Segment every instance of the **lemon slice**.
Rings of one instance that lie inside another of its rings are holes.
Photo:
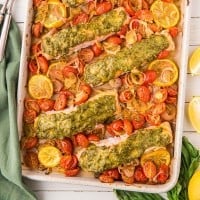
[[[193,75],[200,75],[200,47],[196,49],[192,54],[189,61],[189,67],[190,71],[192,74]]]
[[[199,133],[200,133],[200,97],[192,97],[194,98],[190,101],[188,109],[189,118],[194,129]]]
[[[164,164],[169,165],[170,163],[170,153],[165,149],[159,149],[154,151],[148,152],[142,155],[141,160],[141,165],[143,166],[145,162],[149,161],[153,161],[157,166],[161,166],[159,165]]]
[[[180,14],[178,9],[176,5],[173,3],[171,3],[165,2],[161,0],[156,0],[152,5],[150,9],[152,12],[154,20],[157,25],[162,27],[165,28],[169,28],[175,26],[178,22],[180,18]]]
[[[46,17],[44,21],[44,26],[47,28],[57,28],[63,25],[64,23],[63,17],[64,18],[66,18],[67,14],[65,5],[58,0],[49,0],[48,3],[48,15],[46,15]]]
[[[61,70],[61,72],[66,65],[66,62],[60,61],[59,62],[55,62],[50,65],[47,72],[47,76],[50,76],[51,72],[53,72],[55,70]]]
[[[189,200],[200,200],[200,171],[196,171],[193,175],[189,182],[188,188],[188,192]]]
[[[45,98],[50,99],[52,97],[53,93],[53,85],[51,81],[47,76],[39,74],[40,75],[35,75],[31,77],[28,83],[28,91],[31,97],[35,99],[40,99]]]
[[[177,81],[178,77],[178,69],[175,63],[172,61],[168,59],[163,59],[159,60],[155,60],[151,63],[150,64],[148,68],[149,70],[153,70],[156,71],[157,75],[157,77],[155,81],[152,83],[155,85],[163,87],[169,86],[173,84]]]
[[[61,158],[61,154],[62,155],[59,149],[53,146],[49,146],[51,145],[47,146],[44,146],[39,149],[38,156],[39,162],[46,167],[53,167],[57,166],[60,162]]]

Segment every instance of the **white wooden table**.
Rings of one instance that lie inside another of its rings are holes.
[[[73,200],[115,200],[117,199],[111,190],[103,188],[73,185],[54,183],[43,182],[33,181],[25,179],[25,182],[31,190],[33,190],[39,200],[56,200],[54,199],[64,200],[68,199]],[[197,134],[191,126],[187,116],[187,112],[188,102],[191,100],[192,96],[200,96],[200,76],[193,77],[188,72],[187,79],[187,84],[185,108],[184,131],[184,135],[188,136],[188,137],[193,144],[200,148],[200,134]],[[189,0],[191,4],[192,9],[190,21],[190,39],[188,51],[189,55],[191,55],[192,51],[200,45],[200,0]],[[25,4],[26,6],[25,0],[17,0],[14,7],[13,12],[14,19],[18,22],[20,29],[23,30],[23,24],[25,17],[25,9],[26,11]],[[0,0],[0,4],[6,1],[4,0]]]

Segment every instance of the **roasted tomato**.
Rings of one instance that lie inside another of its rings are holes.
[[[113,130],[118,131],[122,131],[123,129],[124,123],[123,125],[123,120],[119,119],[120,120],[113,121],[111,124],[111,125],[113,129]]]
[[[145,123],[145,117],[141,114],[135,114],[133,117],[132,122],[134,129],[139,129],[143,127]]]
[[[56,79],[54,79],[52,80],[53,86],[53,91],[56,93],[58,93],[63,89],[64,85],[62,82]]]
[[[134,182],[134,175],[130,177],[127,176],[123,174],[122,173],[121,177],[123,181],[124,182],[128,184],[133,184]]]
[[[124,0],[123,3],[123,5],[126,11],[130,16],[134,16],[135,14],[135,12],[130,0]]]
[[[36,44],[32,44],[31,49],[31,51],[33,55],[37,55],[41,50],[41,44],[39,43],[34,43]]]
[[[60,166],[65,169],[67,170],[71,169],[73,163],[73,159],[72,155],[66,155],[62,157],[60,161]]]
[[[128,25],[123,25],[120,30],[117,34],[120,36],[121,36],[124,35],[122,36],[126,35],[126,34],[128,30]]]
[[[159,59],[164,59],[168,57],[170,53],[168,50],[164,50],[160,52],[157,57]]]
[[[41,110],[42,111],[44,112],[49,111],[54,109],[54,105],[55,101],[50,99],[41,99],[37,101],[39,102],[38,103]]]
[[[130,135],[130,133],[131,135],[133,131],[133,127],[132,124],[129,120],[125,119],[123,121],[123,129],[125,132],[126,133]]]
[[[148,113],[145,117],[145,118],[148,123],[149,124],[153,126],[155,125],[159,125],[161,122],[161,120],[160,115],[154,115],[150,113]]]
[[[113,178],[108,175],[102,174],[99,176],[99,180],[104,183],[113,183],[114,182],[114,178]]]
[[[142,183],[146,183],[148,179],[147,178],[144,173],[143,168],[141,166],[137,166],[134,173],[134,179],[138,182]]]
[[[75,176],[79,173],[80,169],[78,166],[77,168],[73,169],[65,170],[65,175],[71,177]]]
[[[106,1],[101,3],[100,3],[96,5],[96,14],[99,15],[109,12],[112,8],[112,3],[108,1]]]
[[[21,148],[24,149],[30,149],[36,147],[36,146],[38,143],[38,138],[36,137],[24,137],[23,139],[22,137],[21,144]]]
[[[178,92],[178,88],[177,85],[173,84],[175,85],[172,85],[168,87],[167,86],[167,91],[169,96],[177,96]]]
[[[87,137],[82,133],[78,133],[75,137],[76,141],[79,147],[80,146],[84,148],[88,147],[89,143],[89,141]]]
[[[145,162],[143,166],[142,165],[144,173],[147,178],[152,179],[154,176],[155,178],[156,172],[157,174],[157,169],[155,164],[151,161],[146,161],[148,162]]]
[[[169,176],[169,167],[167,165],[163,164],[159,167],[158,171],[157,180],[158,183],[162,183],[162,184],[166,182]]]
[[[83,23],[86,23],[87,22],[89,18],[88,14],[87,14],[83,12],[79,14],[74,17],[72,22],[74,26],[75,25]]]
[[[134,97],[132,92],[131,91],[127,89],[127,90],[122,91],[119,95],[119,98],[120,102],[125,103],[127,103],[129,101]]]
[[[36,7],[38,7],[42,1],[43,0],[33,0],[33,5]]]
[[[62,72],[64,77],[67,77],[71,74],[69,73],[74,73],[72,74],[77,75],[78,74],[78,70],[72,66],[67,66],[63,68]]]
[[[24,107],[25,105],[26,110],[33,110],[37,112],[35,113],[39,113],[40,112],[40,108],[38,103],[37,100],[32,99],[28,98],[26,98],[24,102]]]
[[[115,44],[116,45],[120,45],[122,42],[122,40],[119,36],[115,35],[114,36],[110,36],[106,41],[109,43]]]
[[[82,84],[82,86],[81,84],[79,90],[83,91],[89,95],[91,95],[92,91],[92,87],[91,89],[90,85],[86,84]]]
[[[57,147],[59,148],[62,153],[67,154],[72,154],[73,150],[73,146],[72,142],[69,138],[65,138],[61,140],[56,140]]]
[[[153,15],[151,11],[149,10],[139,10],[135,12],[135,14],[136,18],[142,20],[143,21],[150,22],[150,24],[153,20]]]
[[[100,139],[100,137],[98,135],[94,134],[89,134],[87,138],[88,138],[89,141],[99,141]]]
[[[49,67],[47,59],[43,56],[39,56],[36,58],[38,63],[39,69],[42,74],[46,74],[48,70],[48,66]]]
[[[120,176],[119,172],[117,168],[113,168],[115,169],[110,169],[103,172],[104,175],[107,175],[116,180],[117,180],[121,177]]]
[[[99,56],[103,51],[103,48],[100,43],[97,43],[93,44],[91,48],[92,48],[93,51],[95,56]]]
[[[62,109],[66,108],[67,104],[67,97],[68,99],[67,95],[66,95],[62,93],[60,93],[57,97],[55,101],[54,108],[54,110],[58,111],[59,110],[64,110]]]
[[[168,93],[166,88],[161,88],[163,89],[160,89],[154,92],[153,95],[153,101],[156,103],[161,103],[165,101],[167,99]]]
[[[35,59],[31,59],[29,62],[28,66],[29,70],[32,74],[36,74],[38,72],[38,68],[37,63]]]
[[[158,103],[153,106],[150,110],[149,112],[153,115],[159,115],[165,112],[166,108],[166,105],[163,101],[162,103]]]
[[[146,85],[152,83],[153,83],[157,76],[156,71],[152,70],[148,70],[144,72],[145,76],[144,85]]]
[[[43,31],[43,25],[39,22],[32,25],[32,34],[37,38],[39,38],[41,34]]]
[[[88,47],[89,48],[85,48],[80,51],[78,55],[79,55],[80,60],[84,62],[85,63],[89,63],[94,57],[94,53],[92,49]]]
[[[174,120],[176,116],[176,106],[173,104],[166,104],[166,108],[164,112],[161,114],[161,118],[164,120],[169,121]]]
[[[29,124],[33,123],[35,119],[37,116],[37,112],[34,110],[30,110],[32,109],[28,110],[25,110],[23,114],[23,118],[25,122]]]
[[[38,169],[39,165],[38,156],[36,152],[28,151],[27,151],[24,156],[23,158],[25,165],[31,169]]]
[[[179,32],[179,29],[176,27],[170,27],[169,30],[170,35],[174,38],[176,38]]]
[[[138,87],[136,93],[137,91],[137,95],[139,99],[140,101],[141,99],[141,101],[146,103],[149,102],[150,98],[151,98],[151,94],[149,88],[145,86],[140,86]]]

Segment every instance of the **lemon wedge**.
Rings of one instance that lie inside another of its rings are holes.
[[[192,54],[189,60],[189,67],[190,71],[192,74],[193,75],[200,75],[200,47],[196,49]]]
[[[200,97],[192,97],[194,98],[190,101],[188,109],[189,118],[194,129],[199,133],[200,133]]]
[[[150,9],[153,15],[154,20],[157,25],[162,27],[165,28],[169,28],[174,26],[178,23],[180,18],[180,14],[178,9],[176,5],[173,3],[171,3],[165,2],[161,0],[156,0],[152,5]]]
[[[188,192],[189,200],[200,200],[200,171],[196,171],[193,175],[189,182],[188,188]]]
[[[28,83],[28,91],[31,97],[35,99],[40,99],[45,98],[50,99],[52,97],[53,93],[53,85],[51,81],[48,77],[44,75],[39,74],[31,77]]]
[[[49,146],[44,146],[40,148],[39,147],[38,158],[39,162],[44,166],[49,168],[52,167],[53,167],[57,166],[60,162],[62,154],[61,153],[59,149],[53,146],[47,145]]]

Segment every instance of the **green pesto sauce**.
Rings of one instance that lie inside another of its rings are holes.
[[[134,68],[138,68],[143,64],[147,62],[149,62],[155,59],[160,51],[168,47],[168,43],[167,39],[163,36],[156,36],[154,35],[147,39],[145,39],[132,45],[131,47],[125,47],[120,51],[115,54],[117,55],[108,55],[105,57],[101,58],[101,57],[92,63],[88,64],[85,69],[84,74],[84,80],[88,83],[94,86],[103,84],[116,77],[117,72],[121,71],[123,73],[131,71]]]
[[[63,29],[57,33],[51,36],[46,36],[42,39],[42,43],[41,44],[43,53],[47,54],[53,57],[61,56],[61,57],[66,55],[69,53],[70,49],[84,42],[90,41],[95,39],[98,36],[102,36],[106,35],[110,33],[119,31],[124,22],[126,18],[126,15],[124,11],[117,9],[115,9],[109,12],[93,18],[90,22],[83,24],[79,24],[75,26],[64,29]]]
[[[104,95],[96,99],[92,100],[85,103],[76,108],[78,109],[68,114],[63,113],[63,112],[51,114],[41,114],[37,119],[34,124],[37,136],[40,138],[48,138],[46,139],[57,138],[70,137],[79,132],[80,132],[93,129],[98,123],[102,123],[109,118],[113,116],[116,110],[116,103],[115,96],[113,95]]]
[[[90,145],[87,149],[83,151],[79,159],[79,163],[81,168],[86,171],[97,173],[100,173],[108,169],[116,168],[117,167],[122,164],[127,163],[141,156],[147,148],[155,146],[167,146],[170,142],[170,136],[166,132],[162,132],[162,128],[156,128],[154,129],[148,129],[138,130],[135,134],[130,136],[124,141],[116,145],[110,146],[111,147],[102,146]]]

